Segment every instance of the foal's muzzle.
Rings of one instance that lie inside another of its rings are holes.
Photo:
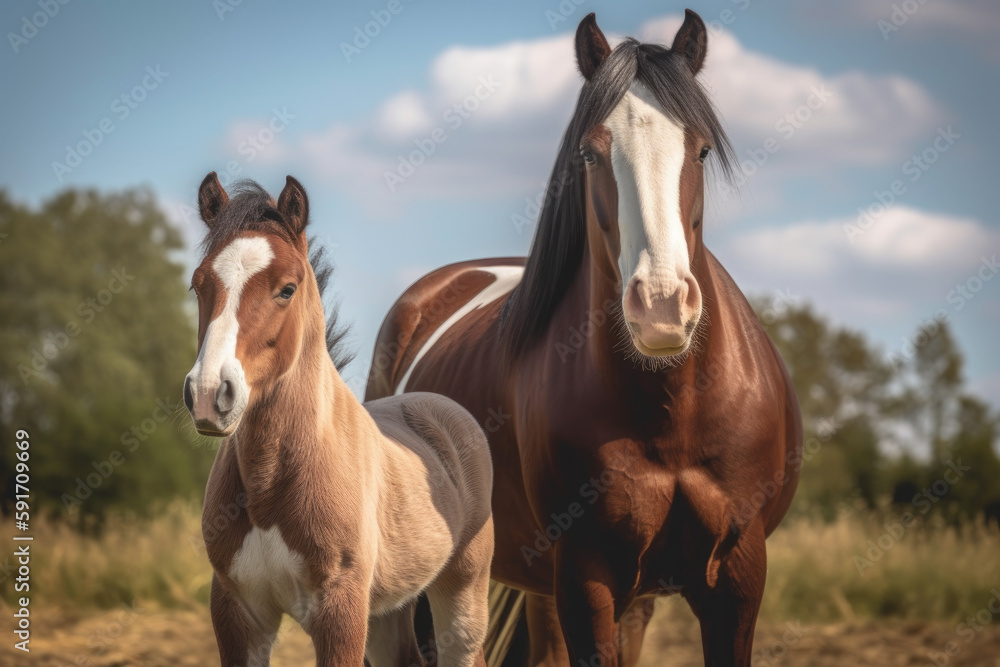
[[[223,364],[218,377],[205,378],[195,369],[186,377],[184,387],[184,402],[191,415],[198,432],[204,435],[220,437],[231,435],[236,428],[248,401],[249,390],[238,362],[231,361]]]

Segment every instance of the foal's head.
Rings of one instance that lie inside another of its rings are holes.
[[[235,431],[248,404],[269,390],[294,364],[301,350],[304,334],[318,316],[322,332],[323,304],[309,260],[305,230],[308,220],[308,201],[303,187],[290,175],[277,203],[256,184],[247,184],[231,201],[213,171],[203,180],[198,196],[201,217],[209,228],[205,256],[192,276],[192,288],[197,294],[199,311],[198,358],[185,380],[184,399],[198,431],[204,435],[227,436]]]
[[[707,27],[690,9],[670,48],[627,40],[613,51],[591,15],[581,22],[576,35],[576,55],[579,68],[586,80],[574,124],[567,137],[579,143],[565,148],[577,150],[584,161],[584,195],[590,252],[596,268],[620,288],[622,315],[636,356],[654,367],[680,358],[691,347],[693,335],[702,317],[703,296],[693,266],[701,251],[705,161],[713,149],[719,151],[723,168],[728,167],[729,145],[711,104],[695,78],[704,63],[707,45]]]

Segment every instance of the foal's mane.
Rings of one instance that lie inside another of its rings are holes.
[[[630,37],[617,46],[600,65],[590,80],[584,82],[575,112],[563,137],[550,178],[549,184],[566,183],[555,197],[547,198],[540,214],[537,228],[522,279],[505,303],[501,313],[500,342],[509,360],[517,360],[547,327],[556,307],[567,291],[582,261],[586,240],[584,168],[579,152],[579,145],[585,133],[605,120],[622,99],[634,81],[639,81],[652,93],[668,115],[677,122],[696,131],[713,144],[712,161],[726,180],[732,179],[736,158],[730,142],[708,96],[692,72],[684,55],[658,45],[640,43]]]
[[[245,179],[234,184],[229,193],[229,200],[212,223],[200,246],[204,257],[240,233],[253,232],[276,235],[290,242],[294,242],[294,238],[277,207],[275,200],[256,181]],[[339,322],[339,303],[323,304],[326,312],[326,343],[328,351],[339,372],[354,359],[355,353],[347,348],[346,340],[351,328]],[[313,238],[308,239],[310,250],[309,260],[318,285],[321,300],[326,301],[327,292],[334,269],[326,254],[326,249]]]

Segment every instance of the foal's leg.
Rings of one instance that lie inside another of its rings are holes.
[[[213,575],[210,599],[211,616],[223,667],[230,667],[235,665],[251,667],[265,667],[269,664],[271,649],[279,627],[281,618],[280,613],[269,613],[263,618],[256,618],[250,615],[245,607],[227,590],[223,587],[217,575]]]
[[[369,586],[360,584],[354,577],[344,575],[326,585],[317,600],[306,629],[312,639],[316,651],[317,667],[360,667],[364,660],[368,622]]]
[[[487,633],[489,621],[488,597],[490,568],[493,550],[493,524],[490,518],[468,544],[456,551],[447,565],[427,590],[427,594],[432,613],[437,656],[437,665],[441,667],[485,667],[483,644]]]
[[[721,565],[716,586],[712,588],[702,585],[685,590],[683,594],[700,621],[704,656],[706,667],[734,666],[745,667],[751,666],[752,648],[756,621],[763,594],[766,575],[766,552],[763,529],[758,521],[748,527]]]
[[[371,667],[423,667],[425,662],[419,651],[414,629],[414,614],[416,606],[416,599],[403,607],[381,616],[369,617],[369,622],[366,655]]]

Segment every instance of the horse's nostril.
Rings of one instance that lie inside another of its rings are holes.
[[[235,394],[233,384],[227,380],[222,383],[217,391],[215,400],[216,408],[221,416],[232,410],[235,398]]]
[[[183,394],[184,400],[185,405],[189,411],[189,412],[193,412],[194,405],[193,396],[192,392],[191,387],[192,382],[189,376],[185,381]]]

